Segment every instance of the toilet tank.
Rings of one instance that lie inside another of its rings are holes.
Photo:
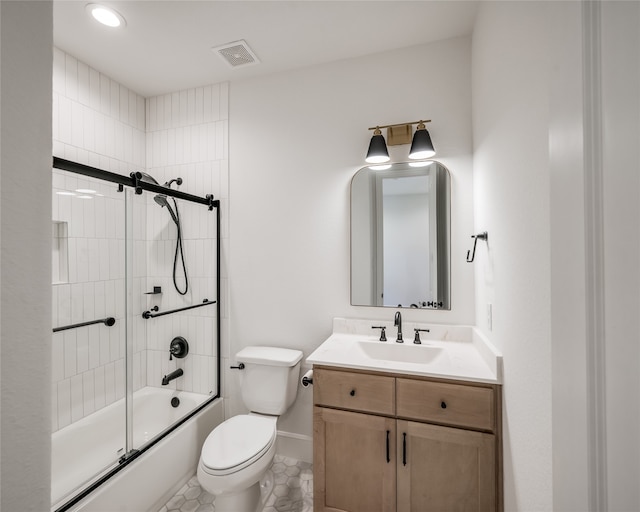
[[[300,368],[300,362],[303,356],[302,352],[297,350],[273,347],[257,346],[250,346],[243,349],[236,354],[237,363],[244,363],[244,368],[240,373],[240,385],[243,401],[250,411],[265,414],[280,415],[288,409],[296,398]]]

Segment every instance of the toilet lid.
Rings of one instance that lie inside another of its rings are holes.
[[[274,442],[276,437],[276,424],[273,418],[269,418],[251,415],[239,415],[226,420],[211,432],[204,443],[201,455],[201,460],[205,467],[211,470],[228,472],[241,469],[239,466],[245,467],[264,454]]]

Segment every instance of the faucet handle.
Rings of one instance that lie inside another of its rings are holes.
[[[384,342],[387,341],[386,334],[386,326],[372,326],[372,329],[381,329],[381,332],[379,340],[380,341]]]
[[[415,335],[413,343],[416,344],[422,344],[419,333],[422,332],[430,332],[430,330],[428,329],[421,329],[415,328],[414,331],[415,331]]]

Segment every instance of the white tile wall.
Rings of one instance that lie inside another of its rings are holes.
[[[228,84],[217,84],[146,99],[62,51],[55,48],[53,76],[53,155],[122,174],[145,169],[161,183],[180,175],[184,181],[181,190],[201,196],[211,193],[222,202],[222,238],[227,237],[226,202],[228,195]],[[111,316],[117,319],[114,328],[97,325],[53,334],[52,431],[57,430],[123,397],[125,392],[125,268],[124,195],[115,191],[115,185],[54,170],[52,220],[66,223],[68,274],[66,282],[54,285],[52,323],[57,326]],[[141,312],[157,304],[164,310],[215,299],[215,219],[205,206],[178,201],[191,290],[184,298],[176,293],[171,280],[176,230],[168,213],[157,206],[150,195],[134,196],[133,207],[133,298],[133,387],[160,386],[163,375],[181,366],[185,376],[172,382],[169,387],[204,393],[216,392],[215,306],[209,306],[174,315],[147,320],[142,319]],[[169,361],[169,342],[178,334],[188,339],[191,351],[186,359]],[[60,191],[74,191],[78,188],[91,188],[99,194],[90,199],[59,195]],[[162,286],[163,295],[145,295],[155,284]],[[226,272],[222,272],[222,288],[226,291]],[[221,328],[225,333],[226,314]]]
[[[228,183],[227,170],[228,84],[219,84],[176,92],[148,99],[146,113],[147,122],[146,153],[148,172],[161,183],[177,177],[184,179],[180,190],[199,196],[210,194],[219,199],[228,198]],[[149,308],[157,305],[164,310],[200,303],[205,299],[216,300],[215,278],[216,266],[215,240],[217,236],[214,215],[203,206],[182,201],[177,202],[182,226],[183,246],[189,278],[189,292],[183,297],[174,290],[172,277],[177,230],[168,212],[163,210],[157,215],[158,206],[149,197],[147,216],[147,262],[148,287],[162,286],[163,296],[148,296]],[[178,314],[150,320],[147,329],[147,385],[157,386],[163,375],[177,368],[184,368],[184,376],[170,383],[170,387],[207,394],[216,391],[216,363],[215,344],[216,307],[212,305]],[[168,348],[172,338],[179,335],[185,337],[190,345],[189,355],[186,359],[169,361]],[[180,286],[184,288],[184,280],[178,279]],[[182,276],[180,262],[178,276]]]

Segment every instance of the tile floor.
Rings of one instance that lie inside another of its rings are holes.
[[[263,512],[313,512],[313,487],[312,464],[285,457],[276,454],[270,470],[261,483],[262,495],[264,506]],[[159,512],[215,512],[214,497],[201,488],[195,475],[167,503]]]

